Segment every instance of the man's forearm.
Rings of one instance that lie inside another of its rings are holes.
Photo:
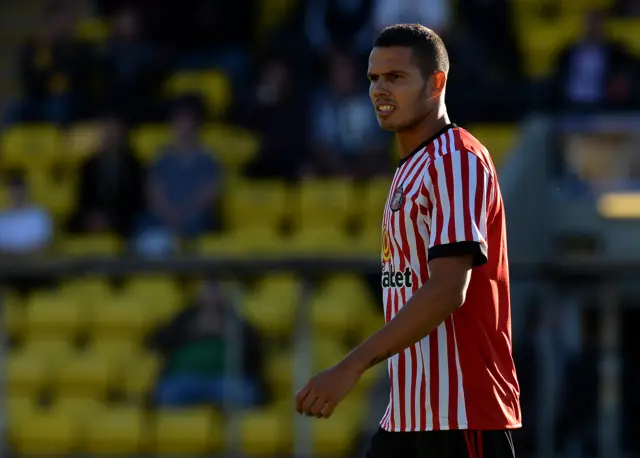
[[[447,282],[434,281],[430,280],[422,286],[402,308],[393,319],[353,351],[345,358],[344,363],[353,366],[362,372],[411,346],[429,334],[435,329],[456,309],[461,305],[462,295],[460,286]]]

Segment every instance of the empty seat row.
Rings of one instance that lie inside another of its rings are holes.
[[[275,456],[292,453],[294,433],[293,405],[291,400],[285,408],[268,408],[240,413],[235,422],[205,408],[149,412],[130,406],[105,406],[92,400],[77,398],[62,399],[47,410],[38,410],[28,400],[12,397],[9,401],[9,438],[16,451],[22,454],[66,454],[70,453],[107,454],[161,453],[170,454],[194,454],[220,452],[226,448],[252,455]],[[310,422],[312,446],[317,455],[345,456],[354,444],[364,416],[364,399],[353,396],[340,405],[330,419]]]

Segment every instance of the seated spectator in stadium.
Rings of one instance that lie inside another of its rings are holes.
[[[46,210],[31,202],[24,177],[16,173],[7,179],[8,204],[4,210],[0,211],[0,254],[4,256],[15,255],[21,256],[28,255],[37,255],[48,247],[53,237],[53,225],[51,217]]]
[[[249,103],[239,107],[237,121],[246,127],[259,133],[261,140],[261,147],[256,159],[249,164],[245,171],[245,175],[251,178],[282,178],[293,180],[299,177],[304,161],[308,160],[307,148],[307,140],[309,116],[307,111],[306,98],[296,79],[292,74],[293,70],[289,64],[279,59],[274,59],[266,62],[262,68],[259,79]]]
[[[71,121],[82,113],[83,103],[89,95],[87,86],[91,79],[89,75],[92,67],[92,56],[89,47],[75,38],[75,14],[66,3],[54,3],[44,11],[46,23],[41,36],[28,39],[24,44],[20,52],[20,82],[22,86],[23,98],[10,108],[7,122],[47,121],[64,124]]]
[[[356,67],[353,59],[346,54],[334,53],[329,60],[329,86],[317,92],[310,106],[311,130],[310,144],[317,173],[322,174],[362,177],[388,172],[391,161],[388,151],[391,145],[391,138],[380,130],[366,88],[356,83],[361,79],[356,72]]]
[[[634,78],[633,76],[634,68],[637,64],[622,44],[614,40],[606,38],[604,34],[605,12],[593,9],[585,18],[585,34],[577,42],[570,45],[562,51],[559,57],[556,71],[552,80],[552,108],[572,110],[612,110],[629,108],[632,103]]]
[[[122,121],[113,115],[103,119],[101,143],[96,152],[81,164],[76,207],[69,223],[70,232],[95,232],[114,231],[125,237],[131,235],[136,218],[143,209],[145,171],[141,163],[130,148],[126,128]]]
[[[357,56],[369,55],[373,33],[373,12],[375,0],[308,0],[306,4],[305,19],[305,30],[312,49],[316,55],[325,56],[337,49],[345,49]]]
[[[160,251],[170,248],[170,240],[177,237],[189,238],[198,236],[215,227],[214,206],[220,193],[222,176],[221,169],[211,153],[199,140],[199,123],[197,111],[190,106],[181,104],[172,114],[173,139],[163,150],[149,171],[147,197],[147,214],[141,224],[141,230],[138,247],[146,252],[146,241],[156,240],[152,246],[167,246]],[[160,243],[164,239],[168,245]]]
[[[137,122],[151,117],[154,96],[159,92],[162,75],[155,50],[142,36],[141,24],[137,11],[130,7],[124,7],[115,13],[112,23],[111,33],[101,58],[102,75],[104,83],[104,94],[106,108],[128,118],[132,122]]]
[[[165,357],[164,370],[157,383],[156,401],[159,406],[176,408],[193,405],[221,405],[227,400],[238,406],[254,406],[263,403],[266,398],[263,377],[263,357],[260,337],[252,327],[233,312],[219,286],[213,282],[205,282],[192,305],[181,312],[169,323],[151,336],[151,346]],[[239,345],[238,373],[236,377],[225,377],[230,363],[229,357],[234,354],[234,349],[230,347],[230,338],[236,340]],[[237,329],[228,329],[231,322]]]

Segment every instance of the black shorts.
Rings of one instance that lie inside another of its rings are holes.
[[[388,432],[381,428],[373,435],[365,458],[506,458],[515,458],[515,452],[511,432],[507,430],[459,430],[415,432]]]

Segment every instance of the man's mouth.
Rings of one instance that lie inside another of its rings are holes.
[[[381,115],[388,115],[394,112],[395,110],[395,106],[391,104],[376,104],[376,112]]]

